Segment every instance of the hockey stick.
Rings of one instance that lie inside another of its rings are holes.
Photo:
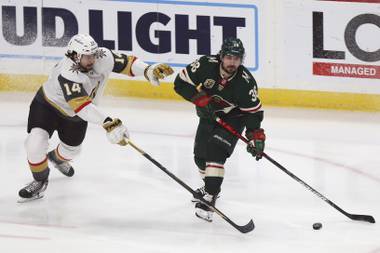
[[[373,216],[367,215],[351,214],[345,211],[330,200],[317,191],[298,177],[284,167],[268,155],[267,154],[263,152],[262,155],[264,157],[273,164],[299,183],[306,187],[306,188],[333,207],[340,212],[349,218],[353,220],[361,221],[365,221],[371,223],[375,223],[375,220]],[[231,126],[218,117],[214,119],[224,128],[231,133],[236,136],[243,141],[248,144],[250,142],[244,137]]]
[[[154,164],[173,179],[193,195],[194,198],[198,199],[208,206],[210,209],[216,213],[231,225],[235,228],[242,233],[247,233],[253,230],[254,228],[254,224],[252,219],[245,225],[242,226],[238,225],[227,217],[226,215],[219,210],[209,202],[205,200],[202,196],[198,194],[190,187],[176,176],[168,170],[162,165],[148,154],[141,149],[139,148],[129,140],[128,139],[128,144],[130,145],[137,151]]]

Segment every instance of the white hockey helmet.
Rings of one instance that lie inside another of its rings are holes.
[[[86,34],[77,34],[71,38],[68,44],[67,52],[70,54],[74,52],[77,54],[79,60],[80,59],[82,55],[91,55],[97,53],[98,48],[98,44],[96,42],[90,35]]]

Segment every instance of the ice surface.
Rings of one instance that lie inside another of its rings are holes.
[[[26,126],[29,104],[33,95],[4,93],[0,97],[0,170],[1,174],[0,211],[0,253],[23,252],[153,252],[157,253],[176,252],[229,252],[351,252],[380,253],[380,228],[378,224],[351,221],[270,163],[264,160],[257,162],[246,153],[244,144],[240,143],[226,165],[226,173],[221,196],[216,205],[238,224],[245,224],[252,217],[257,228],[249,234],[240,234],[216,215],[214,222],[207,223],[195,217],[190,194],[140,154],[131,148],[108,144],[103,128],[90,125],[81,155],[72,163],[77,172],[73,178],[66,178],[56,170],[52,169],[48,188],[44,199],[22,204],[17,203],[17,191],[32,179],[28,167],[23,143],[26,137]],[[373,215],[380,222],[380,155],[379,113],[345,112],[282,108],[266,108],[264,126],[267,136],[267,153],[287,168],[348,212]],[[128,127],[134,143],[195,189],[201,184],[192,156],[192,149],[197,120],[192,106],[185,102],[170,102],[115,98],[107,98],[101,109],[113,117],[120,117]],[[317,232],[311,228],[314,222],[323,222],[323,228]],[[55,134],[51,141],[51,150],[59,143]]]

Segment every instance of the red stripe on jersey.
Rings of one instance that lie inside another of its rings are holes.
[[[206,167],[210,167],[215,168],[224,169],[224,166],[223,165],[219,165],[213,164],[212,165],[210,164],[208,165],[206,165]]]
[[[261,109],[262,105],[260,103],[258,106],[251,109],[250,108],[246,109],[244,108],[240,108],[241,111],[246,112],[255,112]]]
[[[47,156],[42,162],[36,163],[31,163],[28,159],[28,163],[32,166],[37,166],[41,165],[47,161]]]
[[[83,109],[85,107],[93,101],[88,101],[84,103],[75,110],[75,113],[77,113]]]

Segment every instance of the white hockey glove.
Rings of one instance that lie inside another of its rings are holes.
[[[158,63],[150,65],[145,69],[144,74],[145,78],[153,85],[155,86],[159,86],[160,84],[160,79],[163,79],[168,76],[174,73],[173,69],[168,65],[163,63]]]
[[[124,146],[128,144],[129,133],[128,132],[127,128],[123,125],[121,120],[117,118],[113,119],[107,117],[103,124],[103,128],[107,131],[107,137],[109,141],[113,144],[118,144]]]

